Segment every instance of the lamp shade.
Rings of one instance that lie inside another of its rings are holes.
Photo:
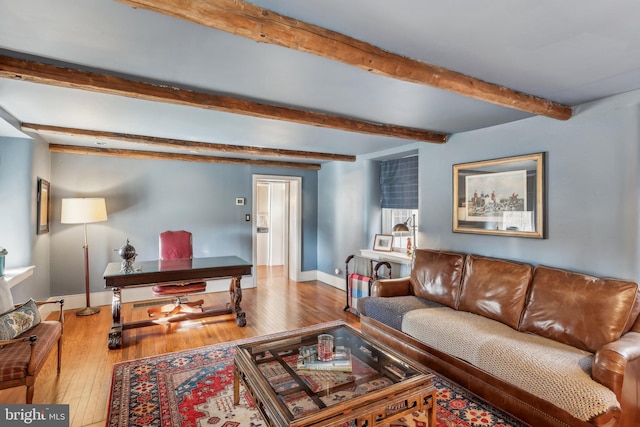
[[[104,198],[70,198],[68,199],[62,199],[61,216],[61,223],[66,224],[77,224],[107,221],[107,214],[105,200]]]
[[[393,231],[396,232],[408,232],[409,230],[409,228],[406,222],[405,223],[401,223],[397,224],[393,227]]]

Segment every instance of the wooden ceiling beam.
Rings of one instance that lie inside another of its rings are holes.
[[[370,44],[324,28],[297,20],[240,0],[116,0],[136,8],[142,8],[203,25],[257,41],[286,47],[344,63],[377,74],[418,84],[430,86],[505,107],[561,120],[568,120],[572,115],[572,109],[564,105],[453,71],[386,51]]]
[[[49,144],[49,151],[57,153],[119,157],[141,159],[164,160],[182,161],[210,163],[236,164],[299,169],[316,170],[320,170],[321,164],[295,162],[234,158],[214,156],[185,154],[162,152],[136,150],[114,149],[107,149],[92,147],[75,146],[55,144]]]
[[[170,148],[197,151],[231,153],[249,155],[257,155],[332,161],[355,162],[356,157],[352,155],[346,155],[327,153],[293,150],[222,144],[166,138],[113,132],[81,129],[28,123],[22,123],[21,130],[30,132],[63,135],[96,139],[103,139]]]
[[[117,76],[56,66],[43,63],[0,55],[0,77],[56,86],[121,96],[149,101],[160,102],[269,119],[288,121],[301,124],[352,132],[437,143],[444,143],[448,139],[446,134],[426,130],[364,121],[314,112],[266,104],[235,98],[122,78]]]

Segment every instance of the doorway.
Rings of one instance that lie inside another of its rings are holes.
[[[253,252],[253,261],[256,286],[267,283],[271,279],[288,279],[297,281],[300,275],[301,243],[301,177],[297,177],[262,175],[253,175],[253,182]]]

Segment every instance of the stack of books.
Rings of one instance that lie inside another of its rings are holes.
[[[349,348],[338,346],[336,348],[331,361],[322,361],[318,360],[317,351],[317,346],[313,345],[314,346],[304,346],[300,348],[297,364],[297,369],[338,371],[343,372],[352,372],[351,352]]]

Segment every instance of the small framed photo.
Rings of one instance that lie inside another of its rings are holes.
[[[393,235],[380,234],[376,234],[374,239],[373,250],[380,251],[385,251],[390,252],[392,249]]]

